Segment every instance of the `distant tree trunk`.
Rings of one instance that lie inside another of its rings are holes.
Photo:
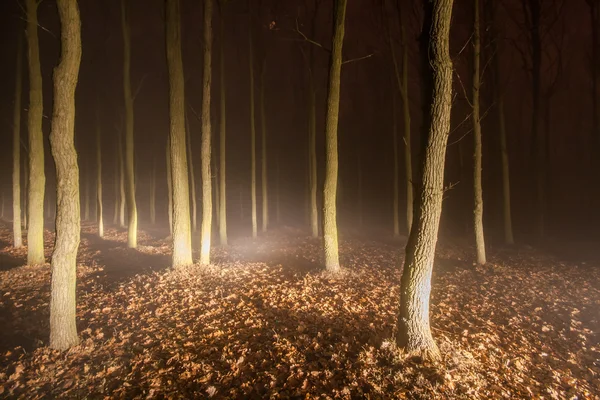
[[[262,195],[262,232],[264,233],[267,231],[269,222],[268,201],[268,188],[267,165],[267,132],[266,123],[265,100],[265,87],[266,65],[266,55],[262,63],[260,83],[261,84],[259,96],[260,105],[261,127],[261,134],[262,158],[261,173]]]
[[[226,194],[226,88],[225,71],[224,48],[224,20],[221,8],[220,35],[220,41],[219,45],[220,57],[219,61],[220,71],[220,112],[219,157],[219,162],[220,166],[219,171],[219,186],[220,200],[218,205],[219,209],[219,228],[220,244],[226,247],[228,243],[227,232],[227,210],[226,205],[227,201]]]
[[[326,162],[324,192],[324,225],[323,229],[324,237],[325,265],[327,270],[335,273],[340,271],[338,247],[337,212],[336,208],[338,177],[338,145],[337,134],[339,114],[342,58],[342,52],[344,37],[344,28],[347,0],[335,0],[335,19],[332,50],[330,58],[330,66],[327,103],[326,126],[325,134],[326,138]]]
[[[357,158],[357,182],[358,214],[358,222],[359,228],[363,228],[364,224],[363,205],[363,180],[362,161],[360,151]],[[360,144],[359,147],[360,149]]]
[[[212,163],[213,163],[211,171],[214,176],[214,186],[212,191],[214,194],[214,207],[218,211],[220,208],[220,198],[219,177],[218,179],[219,173],[219,169],[218,169],[216,157],[211,157]],[[215,217],[215,222],[217,226],[220,224],[220,216],[219,212],[215,212],[217,213],[213,213]]]
[[[185,112],[184,107],[185,101],[183,68],[181,52],[180,5],[179,0],[166,0],[166,28],[167,60],[170,84],[170,94],[169,98],[170,112],[170,154],[173,201],[173,254],[172,263],[173,267],[182,267],[192,264],[192,255],[190,221],[188,171],[186,156],[185,123]]]
[[[125,109],[125,157],[126,197],[128,221],[128,248],[137,248],[137,227],[138,221],[135,194],[134,148],[134,121],[133,98],[131,90],[131,85],[130,70],[131,58],[130,29],[126,11],[126,0],[121,0],[121,17],[123,40],[124,63],[123,66],[123,82]]]
[[[54,349],[65,350],[78,344],[76,321],[76,259],[80,238],[79,176],[76,150],[74,144],[75,90],[77,85],[81,54],[81,33],[79,13],[77,1],[69,0],[57,0],[57,4],[61,23],[61,61],[54,71],[54,105],[50,141],[52,153],[56,165],[57,197],[56,240],[51,262],[50,347]]]
[[[97,205],[96,212],[98,224],[98,236],[102,238],[104,235],[103,206],[102,173],[102,163],[101,138],[100,117],[98,111],[97,115],[96,132],[96,162],[97,160],[96,171],[97,175],[96,180],[96,185]]]
[[[252,237],[257,238],[257,210],[256,187],[256,134],[255,111],[255,95],[254,52],[254,47],[252,29],[253,31],[252,16],[252,11],[250,7],[249,14],[249,60],[250,82],[250,119],[251,141],[251,207],[252,229]]]
[[[119,204],[119,222],[121,228],[125,227],[126,196],[125,185],[125,164],[123,150],[123,139],[121,133],[118,140],[119,152],[119,193],[120,197]]]
[[[193,156],[191,136],[191,133],[188,116],[186,114],[186,125],[187,147],[187,155],[189,163],[189,169],[190,189],[191,193],[192,215],[192,231],[195,232],[197,231],[197,200],[195,180],[195,174],[193,160]]]
[[[213,9],[212,0],[204,0],[204,50],[203,87],[202,110],[202,128],[201,149],[202,163],[201,167],[202,179],[202,189],[203,197],[202,205],[203,209],[201,233],[201,244],[200,263],[204,265],[210,264],[210,255],[213,211],[212,208],[212,185],[211,162],[211,138],[212,134],[211,121],[211,96],[212,74],[212,46],[213,42],[212,31],[212,19]]]
[[[114,186],[114,205],[113,224],[116,225],[119,221],[119,212],[120,206],[119,202],[120,196],[120,184],[119,159],[119,155],[120,147],[117,139],[116,149],[115,163]]]
[[[308,119],[309,128],[309,198],[311,233],[313,238],[318,238],[319,234],[319,217],[317,199],[317,188],[318,184],[317,167],[316,136],[316,95],[314,83],[314,78],[312,68],[309,71],[309,85],[308,89],[309,103],[309,121]]]
[[[280,201],[280,163],[279,152],[277,153],[276,162],[276,222],[278,226],[281,224]]]
[[[20,158],[21,144],[20,139],[21,117],[22,93],[22,79],[23,37],[19,32],[17,47],[15,85],[15,100],[13,119],[13,173],[12,177],[13,221],[13,245],[16,249],[22,247],[21,206]]]
[[[392,123],[393,145],[393,234],[396,239],[400,236],[399,221],[399,169],[398,134],[397,113],[396,106],[397,108],[396,94],[394,90],[392,93]]]
[[[428,359],[440,359],[440,353],[431,334],[429,319],[429,303],[433,265],[443,198],[444,168],[447,140],[449,135],[452,97],[452,63],[449,53],[449,35],[452,13],[453,0],[435,0],[430,3],[425,3],[425,17],[421,39],[429,43],[428,59],[424,67],[430,69],[433,75],[431,90],[427,89],[431,96],[429,117],[428,132],[422,159],[422,178],[418,190],[419,205],[415,210],[414,222],[406,248],[405,262],[401,281],[400,310],[398,323],[397,344],[411,354],[418,354]]]
[[[171,159],[171,147],[170,142],[171,144],[170,138],[167,139],[166,154],[166,158],[167,168],[166,173],[167,177],[168,207],[168,214],[169,232],[171,236],[173,233],[173,187],[172,182]]]
[[[152,165],[152,171],[150,189],[150,198],[149,202],[150,214],[150,223],[154,226],[156,222],[156,157],[154,155]]]
[[[482,179],[482,138],[480,118],[480,87],[481,83],[480,72],[480,54],[481,50],[480,29],[480,0],[474,0],[474,5],[473,64],[472,99],[472,114],[474,146],[474,227],[476,250],[476,262],[480,265],[486,264],[486,258],[484,234],[483,223],[483,202]]]
[[[28,160],[24,160],[23,166],[24,184],[24,189],[23,204],[22,211],[23,215],[22,220],[24,229],[28,230],[28,209],[29,177],[29,173]]]
[[[43,110],[43,95],[42,78],[39,51],[37,8],[39,3],[37,0],[26,0],[29,75],[30,101],[28,115],[29,149],[29,164],[28,207],[27,213],[29,221],[27,227],[28,246],[27,265],[38,265],[45,263],[44,248],[44,217],[43,213],[45,185],[44,156],[44,150],[42,124]]]
[[[85,176],[84,189],[84,214],[83,221],[89,221],[90,217],[90,187],[89,160],[90,159],[86,158],[84,172]]]

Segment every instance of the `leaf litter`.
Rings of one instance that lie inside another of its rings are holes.
[[[181,270],[169,269],[170,242],[140,231],[140,249],[127,249],[124,231],[108,228],[105,241],[94,237],[92,225],[84,225],[78,261],[77,314],[80,344],[64,353],[48,349],[50,266],[24,267],[26,251],[11,249],[9,226],[0,226],[0,366],[0,397],[13,398],[269,398],[543,398],[600,399],[600,275],[597,265],[568,263],[530,249],[497,250],[488,266],[473,266],[463,249],[448,244],[440,245],[436,260],[431,305],[432,331],[443,354],[443,361],[434,365],[402,354],[394,345],[400,274],[399,263],[404,244],[349,239],[341,243],[340,253],[345,270],[339,277],[322,272],[320,242],[293,232],[270,234],[256,241],[241,238],[225,249],[214,249],[215,264],[207,267],[195,265]],[[52,234],[46,233],[47,248],[51,250]]]

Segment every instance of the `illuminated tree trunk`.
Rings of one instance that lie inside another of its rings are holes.
[[[170,138],[167,139],[166,154],[166,162],[167,166],[166,173],[167,177],[168,205],[168,214],[169,232],[171,236],[173,233],[173,189],[172,182],[171,159],[171,151]]]
[[[313,238],[318,238],[319,234],[319,219],[317,199],[317,187],[318,183],[317,170],[316,134],[316,94],[314,84],[314,78],[312,70],[309,73],[309,86],[308,90],[309,100],[309,181],[309,194],[311,234]]]
[[[173,252],[172,263],[173,267],[182,267],[192,264],[192,255],[190,221],[188,171],[186,155],[185,112],[184,106],[185,102],[183,67],[181,52],[180,5],[179,0],[166,0],[166,30],[167,58],[170,86],[169,98],[170,114],[170,163],[173,199]]]
[[[221,9],[220,38],[220,90],[220,113],[219,156],[219,162],[220,166],[219,171],[219,186],[220,200],[218,204],[219,210],[219,228],[220,244],[225,247],[228,243],[227,232],[227,210],[226,205],[227,201],[226,194],[226,89],[225,72],[224,49],[224,20]]]
[[[195,174],[194,170],[193,157],[191,135],[190,127],[188,119],[186,115],[186,126],[187,148],[187,154],[189,163],[189,167],[190,175],[189,173],[191,195],[192,213],[192,231],[195,232],[197,231],[197,201],[195,179]]]
[[[333,42],[330,63],[327,103],[326,126],[325,134],[326,138],[326,162],[324,192],[324,226],[323,230],[324,236],[325,264],[327,270],[334,273],[340,271],[338,247],[337,212],[336,208],[338,177],[338,151],[337,134],[339,114],[340,93],[342,58],[342,52],[344,37],[344,28],[347,0],[335,0],[335,20]]]
[[[97,161],[96,170],[97,175],[96,178],[96,185],[97,206],[96,211],[98,227],[98,236],[102,238],[104,235],[103,206],[103,198],[102,175],[102,162],[101,139],[101,135],[100,120],[99,113],[97,113],[96,134],[96,163]]]
[[[123,139],[121,134],[119,134],[118,145],[119,169],[119,194],[120,198],[119,203],[119,222],[121,228],[125,227],[126,196],[125,185],[125,165],[123,150]]]
[[[114,158],[115,162],[114,185],[114,205],[113,224],[116,225],[119,220],[119,197],[120,187],[119,180],[120,182],[119,175],[120,177],[119,170],[119,146],[117,140],[116,149],[116,155]]]
[[[262,64],[261,72],[259,100],[260,102],[261,130],[262,161],[261,168],[262,201],[262,232],[264,233],[267,231],[269,222],[268,201],[268,188],[267,165],[267,131],[266,124],[265,101],[265,86],[266,64],[266,56]]]
[[[20,139],[21,117],[22,91],[22,80],[23,36],[19,33],[17,48],[15,84],[15,100],[13,119],[13,171],[12,178],[13,222],[13,245],[16,249],[22,247],[21,207],[20,156]]]
[[[23,197],[23,204],[22,211],[23,215],[22,219],[23,223],[23,226],[27,231],[28,227],[28,204],[29,182],[29,173],[28,160],[24,160],[23,166],[24,184],[24,191],[25,195]]]
[[[280,195],[280,163],[279,152],[277,153],[276,162],[276,221],[277,225],[280,225],[281,223],[280,202],[281,204]]]
[[[44,217],[43,213],[45,185],[44,156],[44,150],[42,124],[43,110],[42,78],[39,53],[37,8],[39,3],[37,0],[26,0],[29,77],[30,101],[28,115],[29,149],[29,173],[28,196],[27,202],[28,206],[27,212],[29,221],[27,226],[28,250],[27,265],[38,265],[45,263],[43,235],[44,231]]]
[[[252,230],[252,237],[257,238],[257,212],[256,189],[256,134],[255,111],[255,93],[254,54],[254,48],[252,30],[252,12],[250,8],[249,13],[249,60],[250,82],[250,119],[251,141],[251,208]]]
[[[150,209],[150,221],[153,226],[156,222],[156,157],[153,157],[152,168],[152,173],[151,178],[149,207]]]
[[[135,195],[134,147],[134,121],[133,98],[131,91],[130,67],[131,61],[130,28],[126,13],[126,0],[121,0],[121,17],[123,40],[124,61],[123,68],[123,82],[125,109],[125,166],[126,198],[128,221],[128,247],[133,248],[137,248],[137,209]]]
[[[480,0],[475,0],[474,5],[473,64],[472,99],[472,114],[474,145],[474,227],[476,250],[476,262],[480,265],[486,264],[486,257],[483,224],[483,202],[482,179],[482,138],[480,118],[480,57],[481,46],[480,41]]]
[[[202,162],[201,166],[202,180],[202,191],[203,197],[202,207],[201,246],[200,263],[204,265],[210,264],[210,254],[213,212],[212,214],[212,185],[211,162],[211,138],[212,134],[211,121],[211,96],[212,74],[212,18],[213,10],[212,0],[204,0],[204,50],[203,87],[202,110],[202,126],[201,149]]]
[[[429,122],[424,128],[428,131],[422,159],[422,177],[418,190],[419,205],[416,209],[414,221],[406,248],[406,254],[401,282],[400,308],[397,337],[397,344],[411,354],[417,354],[429,359],[439,359],[440,355],[436,344],[431,334],[429,319],[429,305],[431,286],[431,279],[440,218],[442,209],[445,155],[450,125],[452,94],[452,63],[449,53],[449,35],[452,13],[453,0],[435,0],[430,3],[425,3],[425,17],[422,35],[429,43],[429,51],[423,55],[423,67],[432,72],[432,88],[426,89],[431,95]]]
[[[219,180],[218,175],[219,177],[219,170],[217,165],[217,161],[215,157],[211,157],[212,163],[213,163],[211,172],[214,174],[214,187],[212,191],[214,194],[214,207],[219,211],[220,203],[220,197]],[[219,219],[220,217],[219,212],[214,213],[215,219],[217,226],[220,224]]]
[[[90,185],[89,162],[87,158],[86,158],[84,171],[85,170],[84,194],[84,214],[83,221],[89,221],[90,217]]]
[[[56,166],[57,194],[56,240],[51,262],[50,337],[50,348],[65,350],[78,344],[76,321],[76,259],[80,238],[79,179],[76,149],[74,143],[75,96],[81,56],[80,22],[77,1],[71,0],[57,0],[61,26],[61,60],[54,72],[54,105],[50,141],[52,153]]]

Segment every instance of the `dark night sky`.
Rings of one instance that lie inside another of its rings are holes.
[[[343,66],[342,99],[340,121],[340,168],[345,219],[352,215],[355,203],[356,161],[359,150],[365,165],[365,203],[378,211],[372,215],[373,223],[389,223],[392,154],[391,149],[391,91],[390,60],[381,20],[379,0],[349,0],[344,57],[350,59],[374,53],[373,57]],[[546,38],[558,37],[563,25],[565,34],[562,47],[563,71],[551,104],[550,148],[551,208],[555,213],[555,227],[575,228],[585,220],[584,196],[589,185],[588,167],[591,129],[591,43],[588,10],[584,0],[566,0],[563,15]],[[313,0],[265,0],[253,2],[257,15],[253,26],[267,57],[266,105],[271,165],[279,152],[285,206],[300,215],[305,187],[306,147],[306,80],[299,46],[306,46],[293,31],[297,15],[302,29],[308,35]],[[83,175],[92,159],[97,109],[101,111],[107,199],[112,201],[112,176],[116,131],[120,126],[123,106],[122,85],[122,54],[119,0],[80,0],[83,53],[77,97],[76,139]],[[139,172],[138,197],[142,208],[146,207],[149,169],[154,156],[163,170],[166,138],[168,133],[168,82],[164,43],[163,0],[128,0],[132,30],[132,82],[135,89],[143,81],[135,105],[136,166]],[[500,43],[513,181],[513,198],[518,228],[526,232],[531,224],[532,174],[530,119],[531,102],[530,83],[515,45],[527,50],[527,36],[515,23],[520,17],[520,1],[505,0],[499,10],[504,38]],[[248,2],[233,0],[224,9],[228,115],[228,177],[230,197],[239,197],[239,183],[249,186]],[[444,221],[456,222],[467,217],[471,199],[469,177],[461,181],[459,166],[459,147],[465,152],[463,159],[470,164],[471,135],[454,142],[469,132],[470,122],[460,125],[469,111],[460,84],[470,85],[471,45],[464,46],[471,33],[472,1],[456,0],[451,43],[456,72],[453,128],[448,149],[447,182],[462,182],[448,194],[447,211]],[[23,27],[24,16],[17,0],[0,0],[0,53],[5,57],[0,66],[0,142],[5,153],[0,160],[0,187],[9,193],[11,160],[10,156],[16,38]],[[183,51],[187,101],[198,111],[201,103],[202,51],[202,1],[183,0]],[[500,226],[500,192],[496,113],[493,107],[484,122],[484,188],[488,226]],[[39,10],[45,116],[51,116],[52,70],[58,60],[58,19],[54,1],[43,0]],[[420,26],[418,0],[402,2],[415,10],[407,13],[410,53],[412,126],[415,133],[420,125],[417,36]],[[315,48],[318,57],[319,101],[318,135],[322,144],[328,53]],[[330,47],[332,0],[323,0],[318,16],[316,40]],[[213,128],[218,131],[218,52],[214,57]],[[190,112],[195,155],[199,155],[199,124]],[[46,151],[48,190],[53,193],[53,166]],[[484,111],[490,106],[489,85],[484,83]],[[215,52],[219,43],[217,10],[215,14]],[[547,61],[555,58],[555,51],[547,45]],[[50,133],[49,118],[44,119],[44,135]],[[26,138],[26,115],[24,111],[22,136]],[[278,30],[266,29],[273,20]],[[199,178],[199,159],[193,161]],[[23,108],[27,107],[25,90]]]

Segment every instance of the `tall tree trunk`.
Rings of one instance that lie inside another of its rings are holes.
[[[187,148],[187,154],[189,165],[189,169],[190,189],[191,193],[192,215],[192,232],[197,232],[197,198],[195,181],[195,174],[193,160],[193,156],[191,136],[191,133],[188,116],[186,114],[186,126]]]
[[[26,159],[23,164],[24,186],[24,191],[23,202],[22,213],[23,215],[22,219],[23,223],[23,227],[27,230],[29,226],[28,223],[28,211],[29,177],[29,168],[28,159]]]
[[[483,224],[483,202],[482,179],[482,138],[480,118],[480,87],[481,83],[480,72],[480,54],[481,50],[480,29],[480,0],[474,0],[474,5],[473,64],[472,99],[472,114],[474,145],[474,227],[476,250],[476,262],[480,265],[486,264],[486,257]]]
[[[116,225],[119,220],[119,207],[120,191],[119,157],[119,145],[117,140],[115,152],[116,156],[114,158],[115,162],[114,171],[114,205],[113,224]]]
[[[256,187],[256,134],[255,111],[255,85],[254,62],[254,47],[252,29],[253,31],[252,16],[252,10],[250,6],[249,15],[249,60],[250,82],[250,119],[251,141],[251,207],[252,229],[252,237],[257,238],[257,210]]]
[[[102,238],[104,235],[103,206],[103,198],[102,175],[102,163],[101,138],[100,117],[98,111],[97,115],[96,132],[96,163],[97,161],[96,170],[97,175],[96,178],[96,184],[97,206],[96,211],[98,226],[98,236]]]
[[[262,196],[262,232],[264,233],[267,231],[269,222],[268,191],[267,162],[267,132],[266,123],[265,100],[265,87],[266,65],[266,55],[263,61],[261,71],[259,100],[260,102],[261,130],[261,139],[262,155],[261,174]]]
[[[170,94],[169,98],[170,112],[170,163],[172,183],[173,211],[173,254],[172,263],[173,267],[182,267],[192,264],[192,255],[190,221],[188,171],[186,155],[185,120],[185,112],[184,108],[185,100],[183,67],[181,51],[180,6],[179,0],[166,0],[166,28],[167,60],[170,84]]]
[[[220,244],[226,247],[228,242],[227,235],[227,210],[226,205],[227,201],[226,194],[226,88],[224,50],[224,20],[221,8],[220,35],[219,51],[220,55],[219,63],[220,69],[220,110],[219,159],[219,178],[220,182],[219,186],[220,200],[218,205],[219,209],[219,228]]]
[[[84,214],[83,221],[89,221],[90,217],[90,185],[89,160],[90,159],[86,158],[84,172],[85,176],[84,189]]]
[[[166,173],[167,177],[168,211],[167,209],[168,216],[169,232],[171,236],[173,233],[173,187],[172,182],[171,159],[171,147],[170,143],[171,143],[170,137],[167,138],[166,155],[166,162],[167,166]]]
[[[411,354],[420,354],[425,358],[440,359],[439,351],[431,334],[429,318],[429,302],[431,287],[431,279],[440,218],[442,209],[445,155],[450,126],[452,95],[452,63],[449,53],[449,38],[453,0],[435,0],[430,3],[425,3],[425,16],[421,40],[429,43],[428,57],[421,55],[426,59],[424,67],[432,71],[432,88],[426,89],[431,95],[429,118],[430,122],[423,128],[428,130],[422,158],[422,178],[417,192],[419,205],[415,210],[414,222],[406,248],[405,262],[401,281],[400,310],[398,323],[397,344]]]
[[[357,182],[358,214],[358,222],[359,228],[363,228],[364,224],[363,203],[363,180],[362,161],[360,153],[360,150],[359,151],[357,162]],[[358,148],[360,149],[360,144]]]
[[[392,92],[392,123],[393,145],[393,234],[396,239],[400,236],[399,221],[399,168],[398,135],[397,112],[396,108],[397,104],[395,91]]]
[[[125,109],[125,165],[126,197],[128,221],[128,247],[133,248],[137,248],[137,208],[135,196],[134,146],[134,121],[133,98],[131,90],[130,65],[131,65],[131,52],[130,29],[126,11],[126,0],[121,0],[121,17],[123,40],[124,63],[123,64],[123,82]]]
[[[211,171],[214,176],[214,187],[212,191],[214,194],[214,207],[218,211],[220,208],[220,199],[219,176],[219,170],[217,165],[217,161],[216,157],[211,157],[212,163],[212,169]],[[217,213],[213,213],[215,217],[215,222],[217,226],[220,224],[220,216],[219,212],[215,212]]]
[[[212,210],[212,185],[211,162],[211,138],[212,134],[211,121],[211,96],[212,74],[212,46],[213,42],[212,31],[212,19],[213,9],[212,0],[204,0],[204,52],[202,116],[202,127],[201,148],[202,162],[201,169],[202,177],[203,209],[201,233],[201,244],[200,263],[204,265],[210,264],[210,255],[213,211]]]
[[[319,234],[319,219],[317,199],[317,185],[318,187],[317,164],[316,137],[316,95],[312,67],[309,66],[309,86],[308,90],[309,100],[309,157],[309,198],[311,233],[313,238],[318,238]]]
[[[118,144],[119,160],[119,194],[120,198],[119,203],[119,223],[121,228],[125,227],[126,196],[125,185],[125,164],[123,150],[123,138],[121,134],[119,134]]]
[[[27,234],[28,250],[27,261],[28,265],[38,265],[45,263],[44,250],[44,218],[43,213],[45,185],[44,156],[44,150],[42,124],[43,110],[43,95],[42,78],[39,51],[37,8],[39,4],[37,0],[26,0],[27,16],[27,28],[30,100],[28,115],[29,149],[29,164],[28,207],[28,227]]]
[[[56,0],[61,24],[61,61],[54,71],[54,101],[50,141],[52,153],[56,166],[57,198],[56,239],[51,261],[50,348],[65,350],[78,344],[76,321],[76,259],[80,238],[79,176],[76,150],[74,144],[75,90],[77,85],[81,55],[81,28],[77,0]]]
[[[325,265],[327,270],[334,273],[340,271],[338,248],[337,212],[336,207],[338,179],[338,140],[337,136],[339,114],[342,58],[342,52],[344,37],[344,28],[347,0],[335,0],[335,18],[332,50],[331,54],[328,89],[326,123],[326,162],[324,192],[324,225],[323,229],[324,237]]]
[[[154,226],[156,222],[156,167],[157,169],[156,161],[156,157],[154,155],[152,165],[152,173],[151,178],[149,207],[150,209],[150,223]]]
[[[23,37],[20,32],[18,39],[16,63],[15,86],[15,100],[13,119],[13,173],[12,177],[13,221],[13,245],[16,249],[22,247],[21,212],[21,192],[20,171],[21,167],[20,162],[20,153],[21,149],[20,144],[21,113],[22,97],[22,79]]]
[[[281,224],[280,199],[280,161],[279,152],[277,152],[276,163],[276,222],[278,226]]]

